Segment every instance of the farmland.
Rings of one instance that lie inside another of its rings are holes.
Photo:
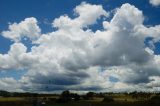
[[[75,94],[68,92],[65,91],[61,94],[38,94],[26,93],[28,94],[20,93],[15,93],[17,94],[11,93],[13,95],[9,95],[1,96],[0,99],[0,106],[41,106],[154,106],[159,106],[160,104],[160,94],[158,93],[139,93],[135,92],[131,93],[96,93],[90,92],[86,94],[81,95]]]

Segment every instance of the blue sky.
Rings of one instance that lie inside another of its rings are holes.
[[[52,23],[55,18],[58,18],[63,15],[66,15],[72,19],[76,18],[77,17],[73,9],[77,6],[84,2],[89,4],[100,5],[102,6],[104,10],[111,13],[109,17],[106,17],[106,20],[102,18],[99,19],[96,24],[90,25],[85,29],[91,29],[95,34],[97,30],[104,30],[102,24],[104,20],[106,21],[110,21],[116,13],[112,12],[117,8],[120,8],[123,4],[128,3],[131,5],[133,5],[141,11],[143,12],[144,19],[143,24],[146,28],[158,25],[160,24],[160,6],[158,5],[156,6],[150,3],[149,0],[0,0],[0,32],[7,31],[9,26],[13,24],[14,23],[19,23],[25,19],[28,18],[33,17],[38,21],[38,25],[41,30],[40,34],[47,34],[47,33],[56,31],[58,29],[52,27],[53,23]],[[16,81],[21,80],[22,76],[23,76],[27,73],[31,72],[27,70],[34,70],[32,66],[32,68],[22,69],[10,68],[6,69],[1,66],[0,67],[0,78],[10,78],[10,77],[16,80]],[[2,55],[7,54],[10,49],[11,45],[13,45],[16,43],[12,38],[12,40],[5,37],[4,37],[1,32],[0,37],[0,54]],[[154,37],[151,36],[153,35],[148,35],[152,37],[146,37],[144,41],[145,48],[146,47],[152,48],[151,47],[150,42],[154,44],[154,48],[151,49],[154,51],[154,56],[158,55],[159,57],[160,51],[160,45],[159,41],[153,41]],[[122,65],[116,65],[120,63],[116,63],[112,66],[112,63],[106,64],[106,59],[103,64],[103,62],[95,63],[96,65],[91,64],[87,70],[91,68],[96,66],[101,67],[105,67],[104,70],[108,68],[109,67],[113,68],[113,66],[116,66],[116,68],[120,66],[125,67]],[[22,39],[20,42],[21,43],[27,48],[27,53],[31,52],[32,47],[37,45],[32,43],[32,40],[27,39],[27,40]],[[109,76],[109,81],[116,83],[119,81],[121,81],[117,75]],[[133,62],[140,62],[146,59],[141,59],[143,60],[136,60]],[[69,76],[65,77],[70,81],[71,80]],[[151,77],[156,78],[153,76],[147,76],[149,80]],[[66,66],[67,68],[65,69],[70,70],[70,67]],[[128,50],[126,54],[128,53],[133,50]],[[138,65],[139,69],[138,67],[137,69],[142,70],[141,69]],[[56,74],[58,75],[56,76],[64,76],[62,75]],[[123,82],[127,83],[130,81],[125,81]],[[126,69],[130,68],[130,66],[129,65]],[[118,41],[115,43],[119,45]],[[59,80],[55,79],[57,82],[59,82]],[[137,53],[138,54],[140,52],[135,52],[135,54]],[[5,63],[5,64],[10,65],[9,63]],[[118,56],[118,53],[114,55]],[[147,69],[143,69],[146,70],[151,69],[149,68]],[[158,68],[154,69],[158,71]],[[31,74],[27,74],[26,76],[28,75],[29,76]],[[79,66],[80,68],[84,66]],[[86,89],[84,88],[82,86],[82,89]],[[104,56],[103,58],[101,58],[103,61]],[[60,89],[64,88],[64,86],[61,88]],[[142,43],[138,43],[136,44],[140,44]],[[96,50],[100,50],[102,49],[98,49]],[[145,57],[143,58],[147,58],[149,57]],[[136,70],[136,68],[132,68],[134,69]],[[55,74],[54,72],[51,74]],[[130,61],[129,59],[127,62]],[[72,65],[72,62],[68,62],[71,63]],[[129,62],[127,65],[130,64]],[[77,73],[73,73],[76,74],[77,76]],[[137,74],[136,72],[135,77]],[[134,49],[137,50],[137,48]],[[59,52],[56,53],[59,54]],[[81,60],[78,61],[81,62]],[[40,45],[42,44],[37,44]],[[115,51],[117,50],[112,50]],[[64,51],[59,51],[62,52]],[[102,54],[104,53],[99,53]],[[122,56],[118,57],[119,58]],[[115,60],[110,60],[113,61]],[[49,69],[48,72],[50,71]],[[77,83],[79,82],[74,82]]]

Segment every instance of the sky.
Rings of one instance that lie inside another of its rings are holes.
[[[86,92],[90,91],[99,92],[130,92],[135,91],[156,92],[160,92],[160,13],[160,0],[0,0],[0,78],[0,90],[14,91],[19,92],[48,92],[46,93],[55,92],[60,92],[64,90],[69,90],[79,92]]]

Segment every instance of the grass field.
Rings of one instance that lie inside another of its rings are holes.
[[[81,95],[78,101],[72,100],[67,101],[63,102],[57,102],[61,96],[60,95],[50,96],[39,96],[33,97],[35,96],[29,97],[30,96],[24,97],[0,97],[0,106],[160,106],[160,94],[147,94],[143,93],[127,94],[106,94],[104,93],[103,95],[93,94],[95,95],[91,98],[90,99],[86,99]],[[45,105],[43,105],[41,104],[45,102]],[[111,98],[111,100],[109,99],[107,98]],[[106,98],[108,99],[105,99]]]
[[[16,101],[16,102],[20,101],[24,101],[25,99],[26,98],[18,97],[0,97],[0,102],[12,102]]]

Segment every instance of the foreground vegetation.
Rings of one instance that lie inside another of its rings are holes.
[[[63,93],[59,95],[57,94],[45,94],[27,93],[12,93],[4,91],[0,91],[0,106],[159,106],[160,104],[160,93],[147,93],[141,92],[123,93],[98,93],[88,92],[88,93],[83,95],[79,95],[75,93],[71,93],[68,91],[61,92]]]

